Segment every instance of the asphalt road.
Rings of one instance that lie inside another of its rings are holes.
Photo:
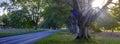
[[[39,40],[41,40],[41,39],[46,37],[59,31],[60,30],[49,30],[47,31],[39,32],[35,33],[25,34],[21,35],[13,36],[8,37],[0,38],[0,44],[35,44],[33,43]]]

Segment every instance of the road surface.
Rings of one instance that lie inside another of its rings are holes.
[[[40,32],[28,34],[20,35],[8,37],[2,38],[0,38],[0,44],[34,44],[35,41],[36,43],[36,41],[46,37],[59,31],[57,30],[47,30],[49,31]]]

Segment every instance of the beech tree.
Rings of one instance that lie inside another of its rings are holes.
[[[105,12],[108,10],[108,6],[111,2],[112,4],[112,0],[108,0],[102,5],[98,5],[101,7],[93,7],[92,3],[97,0],[10,0],[12,1],[14,6],[17,6],[25,9],[28,10],[28,14],[27,12],[26,14],[31,16],[32,22],[34,22],[35,26],[35,29],[37,29],[39,21],[40,18],[43,17],[45,19],[41,25],[46,25],[51,26],[57,24],[59,24],[60,25],[63,19],[64,23],[64,24],[68,24],[67,25],[70,31],[76,34],[77,34],[77,35],[76,39],[83,40],[81,39],[85,39],[87,40],[91,38],[88,31],[88,26],[89,28],[91,24],[97,19],[100,14],[101,16],[101,13],[105,13],[106,14]],[[66,23],[65,22],[66,20]]]
[[[98,17],[102,12],[103,14],[103,11],[107,10],[107,6],[112,2],[112,0],[108,0],[103,6],[101,4],[102,8],[96,7],[98,8],[93,8],[91,4],[93,1],[94,0],[72,0],[73,13],[72,11],[73,14],[71,16],[69,21],[72,21],[70,22],[69,23],[69,29],[72,30],[78,30],[76,31],[77,35],[76,39],[81,39],[79,40],[83,39],[87,39],[91,38],[88,32],[88,28]],[[74,21],[73,19],[74,17]],[[96,12],[96,10],[97,10],[97,11]],[[71,27],[72,27],[72,28],[71,29]]]

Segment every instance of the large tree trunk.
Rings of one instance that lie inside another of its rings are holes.
[[[90,36],[88,32],[88,27],[87,26],[85,27],[79,26],[79,33],[77,33],[77,35],[76,39],[82,40],[83,39],[87,40],[90,39]]]
[[[87,25],[85,26],[81,26],[84,24],[79,22],[82,22],[79,20],[78,19],[79,23],[75,22],[76,20],[71,17],[73,17],[75,16],[70,17],[72,16],[70,16],[69,20],[68,23],[69,21],[68,27],[70,31],[70,32],[74,33],[78,34],[77,35],[76,39],[82,40],[83,39],[87,40],[90,39],[90,36],[88,32],[88,26]]]
[[[83,39],[89,39],[90,37],[88,33],[88,28],[87,30],[88,26],[84,26],[84,23],[85,17],[81,15],[83,15],[81,9],[80,4],[79,6],[80,2],[82,5],[81,1],[82,3],[82,0],[72,0],[73,2],[73,15],[70,16],[75,17],[76,21],[75,24],[72,24],[77,26],[74,26],[74,30],[75,28],[77,35],[76,39],[82,40]],[[73,21],[74,21],[74,20],[73,19]],[[78,27],[78,28],[77,29],[77,27]]]
[[[100,9],[98,10],[100,11],[98,11],[93,14],[94,10],[95,9],[92,9],[91,5],[90,5],[92,1],[93,0],[72,0],[73,8],[73,16],[71,17],[75,17],[75,18],[77,22],[78,23],[74,23],[78,25],[76,26],[74,26],[74,29],[79,30],[77,34],[77,38],[75,38],[80,40],[83,39],[87,39],[87,41],[90,37],[89,33],[88,32],[88,28],[90,24],[93,24],[91,23],[95,21],[95,20],[100,14],[103,9],[106,9],[107,5],[109,5],[112,0],[110,0]],[[76,27],[78,26],[79,28]],[[87,7],[86,5],[87,3]],[[72,25],[74,25],[73,23]],[[87,2],[86,3],[86,1],[87,1]],[[85,12],[87,13],[84,13]],[[71,28],[71,30],[72,30],[72,29]]]
[[[76,19],[72,16],[70,16],[68,22],[68,27],[71,33],[72,31],[73,34],[77,33],[78,28],[76,27],[78,27],[76,21]]]

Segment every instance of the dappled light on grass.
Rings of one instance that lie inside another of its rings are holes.
[[[65,30],[63,31],[61,31],[55,34],[41,40],[36,42],[35,44],[97,44],[98,42],[98,41],[94,39],[86,40],[88,41],[84,40],[75,40],[76,37],[77,36],[71,33],[67,30],[68,31]]]
[[[55,34],[41,40],[36,42],[35,44],[119,44],[120,42],[119,43],[120,39],[119,37],[112,36],[114,37],[108,37],[104,36],[107,35],[107,36],[111,33],[107,33],[99,32],[102,34],[97,33],[93,33],[92,38],[93,39],[86,40],[88,41],[84,40],[76,40],[75,37],[77,36],[71,33],[67,30],[68,31],[61,31]],[[94,36],[95,37],[93,37],[93,36]]]
[[[100,31],[105,32],[112,32],[112,30],[107,30],[103,29]],[[114,30],[114,32],[120,32],[120,30]]]
[[[69,32],[63,31],[61,32],[59,32],[53,35],[48,37],[49,38],[45,38],[39,42],[39,41],[34,44],[71,44],[71,40],[74,40],[75,36],[72,34],[69,35]]]
[[[112,33],[114,32],[102,32],[100,33],[94,34],[96,35],[95,39],[96,38],[97,41],[98,39],[98,43],[101,44],[120,44],[119,40],[120,42],[120,32],[116,33],[117,32]]]
[[[119,38],[115,39],[117,38],[109,38],[107,39],[100,39],[99,42],[101,44],[120,44],[120,39]]]

